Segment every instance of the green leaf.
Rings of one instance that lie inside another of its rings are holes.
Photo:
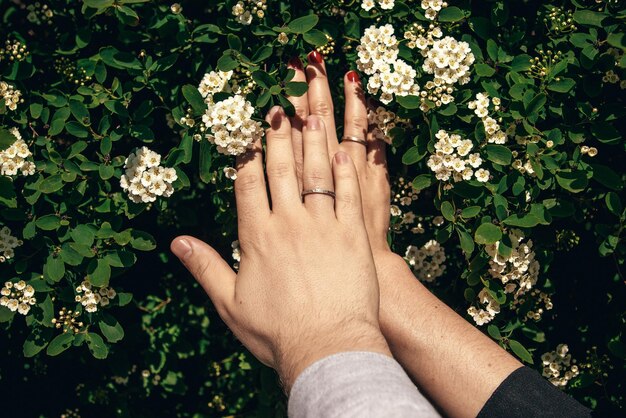
[[[77,225],[70,233],[70,235],[74,241],[80,244],[90,247],[93,243],[95,239],[96,228],[88,225]]]
[[[273,52],[273,48],[271,46],[265,45],[256,50],[256,51],[252,56],[251,60],[255,63],[259,63],[263,61],[272,56]]]
[[[17,137],[12,133],[8,130],[3,128],[0,128],[0,152],[1,152],[9,148],[17,139]]]
[[[504,224],[512,226],[523,227],[528,228],[533,227],[541,223],[540,219],[534,215],[529,213],[530,214],[525,214],[521,215],[515,214],[508,217],[502,221]]]
[[[472,218],[476,216],[481,212],[482,208],[479,206],[469,206],[471,207],[464,208],[461,213],[461,216],[466,219]]]
[[[473,252],[475,248],[474,241],[469,233],[461,229],[457,228],[457,233],[459,237],[461,248],[465,254],[468,259]]]
[[[277,84],[276,78],[272,76],[268,73],[262,70],[257,70],[252,73],[252,79],[261,87],[268,89]]]
[[[48,194],[53,193],[59,190],[63,187],[63,182],[61,174],[56,174],[46,178],[40,183],[39,187],[39,191]]]
[[[328,43],[328,39],[324,32],[314,29],[303,35],[304,41],[316,47],[324,46]]]
[[[51,328],[34,328],[24,342],[23,347],[23,351],[24,357],[28,358],[33,357],[43,350],[48,344],[53,332]]]
[[[502,233],[501,229],[497,226],[491,223],[484,223],[479,226],[475,232],[474,237],[476,243],[481,244],[492,244],[498,241],[502,238]]]
[[[132,233],[132,238],[130,243],[133,248],[142,251],[150,251],[156,249],[156,241],[152,235],[148,233],[143,231],[133,230]]]
[[[398,96],[397,95],[396,100],[398,104],[406,109],[416,109],[420,107],[421,103],[421,98],[418,96],[410,95],[406,95],[408,96]]]
[[[459,7],[454,6],[444,8],[439,12],[438,19],[441,22],[456,22],[461,20],[466,17],[464,13]]]
[[[103,318],[98,324],[100,329],[102,333],[105,337],[110,343],[115,343],[122,340],[124,336],[124,331],[122,327],[117,320],[110,315],[106,314]]]
[[[531,115],[540,111],[545,105],[547,101],[547,96],[543,93],[539,93],[530,101],[526,107],[526,114],[530,116]]]
[[[288,29],[293,33],[299,34],[303,34],[309,31],[314,28],[317,24],[319,20],[318,16],[314,14],[300,17],[293,20],[287,25]]]
[[[229,71],[233,70],[239,66],[240,64],[239,60],[235,59],[231,53],[227,52],[219,58],[217,62],[217,66],[219,70],[224,71]]]
[[[56,215],[50,214],[51,215],[46,215],[39,218],[35,221],[36,226],[40,229],[48,231],[57,229],[60,225],[60,217]]]
[[[619,217],[622,213],[623,207],[619,196],[614,192],[608,192],[605,197],[605,201],[606,205],[610,212]]]
[[[484,77],[490,77],[494,75],[496,71],[494,68],[487,64],[483,63],[479,63],[474,65],[474,68],[477,75]]]
[[[103,359],[107,358],[109,350],[106,344],[100,335],[93,333],[87,333],[86,339],[87,345],[94,358],[99,359]]]
[[[574,13],[573,18],[575,22],[584,25],[600,27],[603,27],[602,21],[608,16],[606,14],[592,11],[590,10],[579,10]]]
[[[522,344],[515,340],[510,339],[508,342],[510,348],[520,359],[529,364],[533,364],[533,360],[532,356],[528,351]]]
[[[207,107],[202,96],[196,87],[189,85],[184,85],[182,88],[183,95],[187,101],[192,107],[194,111],[197,115],[201,115],[206,111]]]
[[[211,145],[205,138],[200,142],[199,157],[199,175],[201,180],[205,183],[210,183],[212,176],[211,165],[212,167],[212,160]]]
[[[97,9],[104,9],[110,7],[114,4],[114,0],[83,0],[84,4],[89,7]]]
[[[484,148],[487,154],[487,159],[497,164],[507,166],[511,164],[512,158],[512,154],[511,150],[507,147],[502,145],[492,144],[487,144]]]
[[[71,332],[67,332],[56,336],[49,344],[46,352],[50,356],[56,356],[63,352],[71,346],[74,339],[74,334]]]
[[[623,187],[623,183],[620,175],[611,168],[607,166],[600,164],[592,164],[593,172],[593,179],[608,188],[615,190],[621,190]]]
[[[418,147],[417,146],[413,146],[406,151],[402,158],[402,163],[406,165],[409,165],[417,163],[421,158],[420,151]]]
[[[490,336],[494,339],[496,340],[500,340],[502,337],[500,331],[498,327],[492,324],[487,327],[487,331]]]
[[[103,62],[107,65],[114,68],[121,69],[142,70],[143,68],[141,62],[137,59],[135,55],[128,52],[119,51],[115,48],[110,46],[105,48],[101,49],[99,54]]]
[[[118,303],[119,306],[125,306],[131,302],[133,297],[131,293],[127,293],[119,292],[121,293],[117,293]]]
[[[444,201],[441,206],[441,211],[444,218],[451,222],[455,222],[455,211],[453,206],[450,202],[446,201]]]
[[[46,260],[46,262],[43,266],[43,276],[47,281],[55,283],[61,280],[65,274],[65,264],[61,258],[62,257],[54,257],[51,253]]]
[[[285,94],[295,97],[299,97],[303,95],[307,92],[308,88],[308,83],[304,82],[288,82],[285,86]]]
[[[560,80],[551,82],[547,87],[547,89],[553,91],[561,93],[566,93],[570,91],[575,85],[575,81],[570,78],[561,78]]]
[[[111,274],[111,268],[107,260],[100,258],[92,259],[87,269],[88,273],[88,279],[91,284],[96,287],[101,287],[108,286]]]
[[[433,183],[433,179],[431,175],[427,174],[424,174],[416,176],[412,183],[413,188],[417,191],[420,191],[432,185]]]
[[[564,189],[573,193],[577,193],[582,192],[586,188],[588,184],[588,180],[586,172],[577,170],[568,170],[562,170],[557,173],[556,176],[557,183]]]

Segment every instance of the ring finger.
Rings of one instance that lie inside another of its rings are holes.
[[[303,180],[303,195],[305,207],[315,216],[326,216],[334,211],[334,188],[332,170],[330,164],[326,134],[324,123],[322,119],[316,115],[309,115],[305,124],[303,131],[303,149],[304,153]]]

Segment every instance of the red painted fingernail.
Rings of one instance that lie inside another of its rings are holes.
[[[288,63],[288,66],[294,69],[302,70],[303,68],[303,66],[301,61],[299,57],[295,56],[296,57],[291,58]]]
[[[359,82],[360,80],[360,78],[357,72],[353,70],[352,70],[347,73],[347,77],[349,81],[354,82]]]
[[[323,62],[324,58],[322,54],[316,50],[315,50],[308,54],[308,58],[310,62],[315,63],[321,64]]]

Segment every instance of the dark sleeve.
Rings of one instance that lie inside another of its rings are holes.
[[[534,370],[528,367],[522,367],[511,373],[499,386],[488,400],[476,418],[494,418],[498,417],[517,418],[549,417],[560,418],[586,418],[591,417],[591,411],[555,387]]]

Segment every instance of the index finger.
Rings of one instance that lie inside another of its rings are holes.
[[[253,147],[243,154],[237,156],[236,160],[237,176],[235,180],[235,192],[238,223],[238,228],[240,236],[245,234],[248,228],[258,223],[260,217],[269,216],[270,212],[263,167],[261,138],[258,138],[253,145]]]

